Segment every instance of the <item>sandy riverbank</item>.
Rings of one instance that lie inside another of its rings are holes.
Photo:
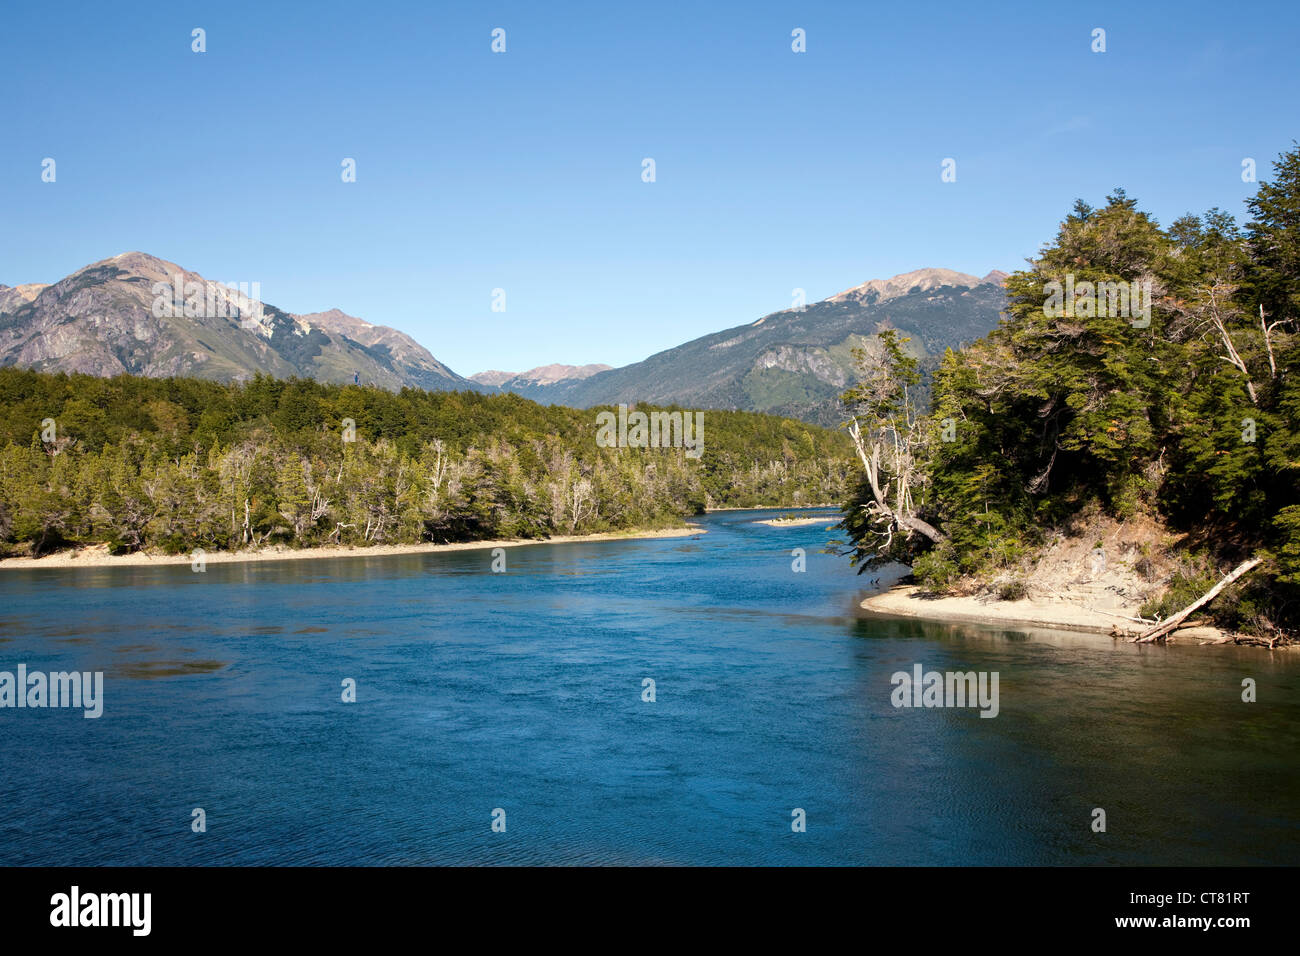
[[[1136,608],[1124,609],[1107,614],[1077,603],[1024,600],[992,601],[960,596],[934,596],[913,585],[897,585],[887,591],[864,600],[860,606],[867,612],[888,616],[916,618],[945,622],[1060,629],[1101,634],[1127,639],[1143,626],[1134,621],[1124,620],[1120,614],[1136,615]],[[1236,635],[1213,626],[1182,628],[1168,639],[1168,643],[1187,644],[1231,643]]]
[[[1092,516],[1063,532],[1053,534],[1032,560],[1007,570],[990,584],[995,592],[1014,589],[1027,596],[1017,600],[999,600],[985,593],[958,596],[936,595],[912,584],[898,584],[861,602],[866,613],[944,622],[981,624],[996,628],[1047,628],[1099,634],[1118,640],[1132,640],[1154,621],[1139,621],[1141,608],[1162,595],[1181,565],[1176,536],[1157,521],[1144,516],[1124,522],[1104,516]],[[1188,645],[1232,643],[1269,645],[1268,639],[1236,633],[1211,626],[1180,628],[1166,639],[1167,643]]]
[[[1125,623],[1117,618],[1073,604],[1037,603],[1030,600],[1000,601],[986,601],[971,597],[930,595],[914,585],[897,585],[889,590],[866,599],[861,605],[864,610],[875,613],[932,620],[1024,625],[1105,633],[1109,634],[1116,624]]]
[[[301,549],[278,547],[261,549],[256,551],[209,552],[203,557],[206,564],[333,558],[369,557],[465,550],[481,550],[543,544],[682,537],[705,533],[705,529],[695,526],[681,528],[557,536],[545,539],[524,539],[481,541],[438,544],[377,545],[368,547],[332,546]],[[23,557],[0,559],[0,569],[83,568],[178,565],[190,565],[193,559],[189,554],[174,555],[142,553],[112,556],[104,545],[59,552],[40,558]]]

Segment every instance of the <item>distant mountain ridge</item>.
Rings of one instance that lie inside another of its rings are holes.
[[[923,368],[933,368],[945,349],[978,339],[996,327],[1006,302],[1003,284],[1007,274],[996,270],[980,277],[945,269],[922,269],[881,280],[873,280],[802,308],[773,312],[747,324],[707,335],[624,367],[551,384],[507,383],[499,385],[536,401],[580,407],[637,402],[768,412],[827,425],[837,425],[840,415],[838,397],[855,378],[854,347],[867,344],[873,334],[891,327],[912,340],[906,347],[922,361]]]
[[[773,312],[747,324],[706,335],[627,366],[550,364],[522,372],[486,371],[463,379],[407,334],[337,310],[294,315],[256,299],[256,290],[232,296],[234,309],[191,308],[180,292],[169,297],[174,308],[157,310],[158,288],[209,290],[221,286],[175,264],[143,253],[130,252],[86,266],[56,283],[0,286],[0,364],[98,375],[189,376],[226,381],[246,379],[259,372],[281,378],[295,376],[342,383],[356,380],[390,389],[510,391],[541,403],[586,407],[637,402],[766,412],[833,426],[839,419],[838,397],[856,376],[852,351],[888,327],[911,339],[907,348],[931,369],[946,348],[976,340],[994,328],[1005,305],[1004,273],[996,270],[980,277],[942,268],[928,268],[863,283],[803,308]]]
[[[905,273],[886,279],[872,280],[830,297],[826,301],[836,302],[854,300],[861,302],[869,301],[877,304],[916,292],[925,292],[946,286],[958,288],[973,288],[986,283],[1001,285],[1007,277],[1007,273],[995,269],[982,278],[952,270],[937,268],[928,268]]]
[[[551,364],[537,367],[521,373],[515,373],[493,370],[485,371],[469,376],[470,380],[485,386],[507,390],[515,390],[526,387],[552,385],[562,382],[585,379],[600,372],[612,370],[613,367],[605,364],[590,364],[579,366],[559,364]]]
[[[8,309],[30,302],[47,286],[39,283],[34,283],[12,287],[0,284],[0,314]]]
[[[449,380],[461,387],[472,387],[468,381],[450,370],[410,336],[391,327],[374,324],[335,309],[324,312],[297,315],[293,317],[331,333],[336,333],[365,347],[373,353],[382,353],[384,359],[396,369],[400,369],[405,384],[432,390],[446,390]]]
[[[125,373],[149,377],[188,376],[225,381],[247,379],[259,371],[279,378],[310,377],[327,382],[359,381],[391,389],[411,386],[429,389],[480,389],[447,368],[408,335],[335,311],[296,316],[162,259],[139,252],[129,252],[91,264],[52,284],[0,287],[0,364],[108,376]],[[161,292],[164,307],[159,309],[160,291],[169,286],[182,293]]]

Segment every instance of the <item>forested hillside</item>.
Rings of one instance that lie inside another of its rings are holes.
[[[104,378],[0,369],[0,546],[12,553],[42,553],[75,544],[105,543],[115,551],[225,549],[281,544],[294,546],[484,540],[676,525],[707,507],[816,504],[843,499],[852,470],[852,447],[843,434],[787,420],[743,412],[707,412],[702,457],[689,459],[681,448],[598,448],[595,411],[540,406],[517,396],[343,386],[259,376],[241,385],[190,379]]]
[[[961,351],[948,351],[935,377],[930,411],[920,415],[910,391],[916,368],[891,335],[863,357],[863,381],[849,393],[868,476],[850,503],[850,528],[859,562],[900,559],[912,565],[919,582],[939,591],[1007,583],[1050,539],[1093,511],[1121,521],[1154,516],[1180,541],[1182,567],[1163,598],[1143,610],[1165,615],[1205,591],[1237,562],[1258,558],[1261,564],[1213,605],[1213,613],[1226,625],[1270,633],[1294,632],[1300,622],[1300,150],[1292,150],[1276,162],[1271,180],[1258,185],[1243,227],[1221,209],[1183,217],[1163,228],[1119,189],[1098,209],[1080,200],[1029,268],[1009,277],[1007,317],[996,331]]]

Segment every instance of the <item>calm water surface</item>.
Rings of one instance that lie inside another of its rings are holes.
[[[507,573],[491,574],[488,551],[385,557],[175,567],[0,572],[0,670],[104,670],[106,707],[97,721],[70,710],[0,710],[0,864],[429,864],[433,863],[754,864],[1297,864],[1300,854],[1300,655],[1249,648],[1136,647],[1091,635],[863,619],[855,610],[870,581],[820,549],[833,534],[821,527],[773,528],[753,523],[773,511],[711,514],[702,537],[532,546],[507,551]],[[982,720],[975,709],[894,709],[890,674],[918,663],[928,669],[999,672],[1000,716]],[[1242,678],[1256,679],[1258,703],[1240,701]],[[357,680],[357,703],[340,701],[342,679]],[[207,833],[190,832],[193,808],[207,811]],[[806,811],[807,832],[791,832],[791,809]],[[807,549],[807,572],[791,572],[795,547]],[[1095,807],[1107,811],[1107,833],[1090,830]],[[506,810],[506,833],[491,832],[493,809]],[[641,701],[645,677],[656,681],[656,702]]]

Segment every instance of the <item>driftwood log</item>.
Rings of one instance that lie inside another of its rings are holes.
[[[1166,620],[1146,629],[1134,639],[1134,643],[1145,643],[1157,641],[1165,637],[1171,632],[1179,628],[1188,616],[1212,600],[1225,588],[1240,578],[1262,562],[1261,558],[1254,558],[1243,562],[1200,598]]]

